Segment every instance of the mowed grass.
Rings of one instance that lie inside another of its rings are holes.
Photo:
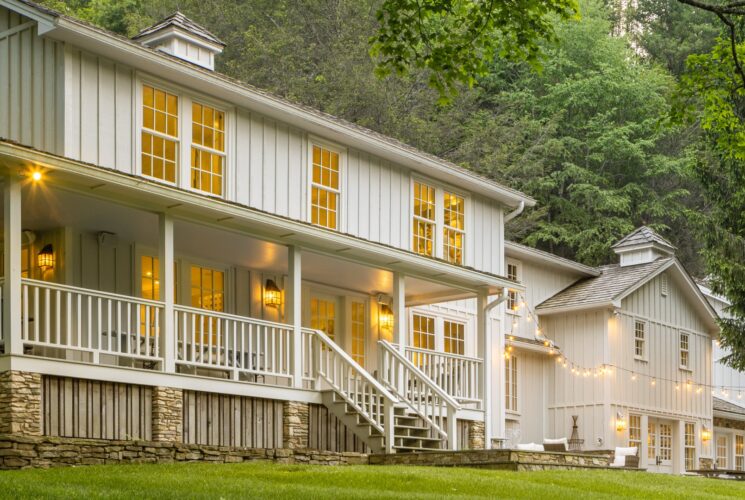
[[[572,471],[516,472],[474,469],[389,466],[357,466],[343,467],[284,465],[254,462],[245,464],[209,464],[201,463],[142,465],[96,466],[42,470],[36,469],[0,472],[0,498],[96,498],[125,499],[244,498],[403,498],[407,499],[452,497],[475,498],[634,498],[686,499],[701,498],[745,498],[745,483],[692,477],[679,477],[617,471]]]

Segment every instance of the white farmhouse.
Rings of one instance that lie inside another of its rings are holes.
[[[387,452],[442,448],[487,447],[503,434],[503,330],[500,320],[506,288],[522,289],[505,275],[503,222],[534,203],[529,197],[385,136],[238,82],[212,70],[224,43],[178,12],[129,40],[24,0],[0,0],[0,170],[3,188],[3,249],[1,391],[0,432],[82,438],[123,438],[230,446]],[[407,307],[469,298],[477,305],[469,333],[460,319],[438,325],[440,340],[410,346],[425,325],[408,323]],[[430,379],[419,367],[423,358],[428,360]]]

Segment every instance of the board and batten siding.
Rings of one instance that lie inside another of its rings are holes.
[[[152,418],[152,391],[150,387],[90,380],[86,380],[63,377],[43,376],[41,390],[43,435],[50,436],[101,439],[118,439],[152,440],[151,424]]]
[[[546,405],[547,389],[547,372],[551,367],[548,355],[518,350],[515,354],[517,361],[517,411],[506,411],[506,420],[511,423],[507,426],[508,431],[506,436],[512,445],[519,443],[541,443],[545,437],[550,438],[554,435],[547,435]]]
[[[711,394],[708,386],[712,381],[712,360],[711,337],[706,331],[706,327],[695,309],[672,276],[668,276],[668,296],[662,296],[662,274],[651,280],[622,301],[622,306],[618,319],[618,335],[610,334],[612,363],[640,375],[632,382],[630,373],[617,372],[611,384],[613,402],[631,407],[666,414],[705,418],[711,415]],[[637,319],[647,322],[645,361],[634,359],[634,328]],[[681,369],[679,343],[681,331],[689,335],[689,370]],[[697,384],[705,384],[703,388],[697,394]],[[651,386],[651,377],[656,378],[655,385]]]
[[[0,138],[5,138],[39,149],[58,154],[62,152],[63,130],[63,95],[64,61],[62,44],[37,35],[37,26],[27,18],[0,7]]]
[[[253,111],[225,103],[226,117],[227,155],[224,192],[227,200],[268,212],[303,221],[309,220],[310,145],[314,140],[342,151],[341,189],[339,231],[372,241],[407,250],[411,247],[411,222],[412,176],[410,170],[365,152],[317,138],[302,130]],[[68,45],[64,49],[64,69],[65,123],[64,154],[68,157],[129,173],[137,173],[139,168],[138,127],[140,109],[139,90],[143,80],[158,82],[134,69]],[[496,274],[503,274],[503,207],[496,201],[475,195],[467,195],[465,265]],[[165,82],[163,88],[194,99],[209,98]]]

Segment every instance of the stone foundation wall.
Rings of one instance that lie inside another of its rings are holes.
[[[41,415],[41,374],[17,371],[5,371],[0,374],[0,433],[11,433],[21,435],[36,436],[42,434]]]
[[[705,458],[701,457],[700,459],[699,457],[699,468],[703,470],[710,470],[714,468],[714,459],[712,458]]]
[[[289,449],[303,449],[309,447],[309,405],[306,403],[287,401],[283,403],[283,447]]]
[[[467,448],[470,450],[479,450],[485,448],[485,427],[484,422],[476,421],[469,422]]]
[[[152,437],[153,441],[174,443],[182,441],[183,403],[183,390],[165,387],[154,387],[152,391]]]
[[[255,461],[269,461],[288,464],[348,465],[368,464],[368,455],[348,452],[341,453],[299,449],[294,450],[222,447],[148,441],[127,441],[8,435],[0,435],[0,469],[39,468],[67,466],[136,463],[157,463],[203,461],[219,463],[237,463]]]

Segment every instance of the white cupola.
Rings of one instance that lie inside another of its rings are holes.
[[[611,247],[620,258],[620,267],[632,265],[643,264],[655,261],[659,258],[668,258],[674,256],[676,249],[671,243],[647,226],[641,226],[620,240]]]
[[[159,50],[211,70],[214,70],[214,61],[215,55],[220,54],[226,45],[214,35],[204,28],[177,11],[177,12],[152,26],[141,31],[131,39],[148,47]]]

